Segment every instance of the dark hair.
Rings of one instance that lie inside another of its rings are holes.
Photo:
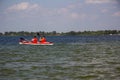
[[[33,37],[36,38],[36,36]]]
[[[20,40],[25,40],[25,39],[21,37]]]

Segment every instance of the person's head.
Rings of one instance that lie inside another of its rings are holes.
[[[33,37],[36,38],[36,36]]]
[[[25,39],[21,37],[20,40],[25,40]]]

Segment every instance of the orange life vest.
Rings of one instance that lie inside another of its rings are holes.
[[[43,38],[39,41],[43,43],[46,42],[46,38]]]

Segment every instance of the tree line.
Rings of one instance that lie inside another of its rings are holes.
[[[31,32],[23,31],[15,32],[13,31],[1,33],[0,31],[0,36],[32,36],[37,35],[37,33],[41,34],[39,35],[52,36],[57,36],[70,35],[120,35],[120,30],[101,30],[97,31],[81,31],[75,32],[77,31],[62,32],[61,33],[54,31],[50,32],[38,31],[40,32]]]

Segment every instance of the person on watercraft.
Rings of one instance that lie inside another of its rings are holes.
[[[21,37],[19,41],[20,42],[26,41],[25,40],[25,39]]]
[[[37,37],[35,35],[31,42],[33,43],[37,43],[38,41]]]
[[[42,43],[47,42],[46,38],[44,37],[46,36],[44,36],[40,38],[40,42]]]
[[[23,42],[24,43],[28,42],[28,41],[21,37],[19,41],[19,42]]]

